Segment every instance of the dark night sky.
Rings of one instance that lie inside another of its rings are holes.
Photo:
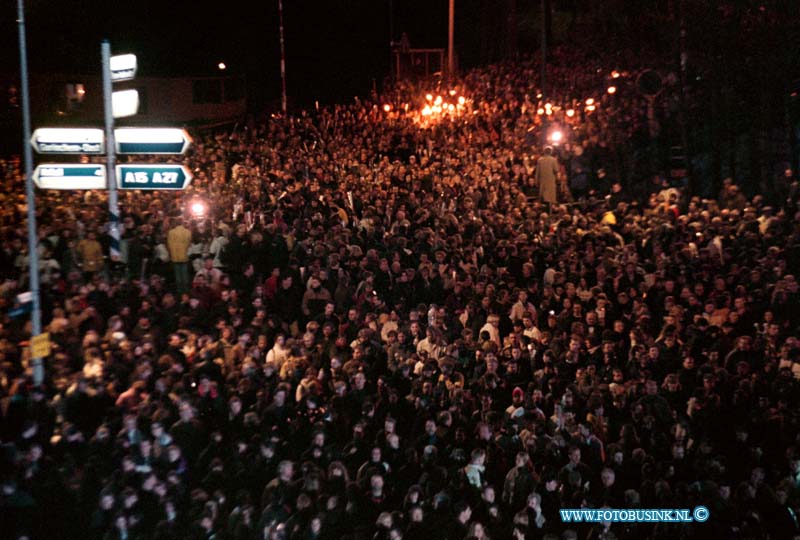
[[[99,42],[104,37],[110,38],[113,52],[133,52],[138,55],[141,74],[195,74],[214,73],[216,64],[222,60],[235,72],[242,72],[263,91],[266,99],[279,94],[277,0],[264,0],[258,3],[236,0],[192,2],[185,0],[67,0],[60,2],[44,0],[26,0],[26,17],[31,71],[97,72],[99,62]],[[374,76],[379,84],[389,65],[389,0],[284,0],[284,6],[289,94],[307,102],[316,98],[329,101],[366,93]],[[404,30],[409,32],[413,47],[445,47],[447,26],[447,0],[393,0],[396,36]],[[0,73],[18,72],[16,0],[7,0],[0,11]],[[457,21],[467,16],[475,0],[462,0]],[[460,39],[468,39],[470,32],[462,26]]]

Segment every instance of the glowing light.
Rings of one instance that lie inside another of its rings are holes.
[[[441,96],[437,96],[434,101],[434,105],[441,105],[443,101]]]
[[[557,130],[552,132],[551,131],[549,138],[552,143],[556,143],[556,144],[562,141],[563,137],[563,133],[561,131]]]
[[[588,98],[585,102],[587,106],[592,106],[594,103],[594,99],[592,98]]]
[[[588,105],[586,108],[587,111],[591,112],[595,111],[596,107],[593,105]]]
[[[464,96],[459,96],[458,100],[458,104],[463,106],[465,104],[466,100]]]
[[[450,96],[455,96],[456,92],[455,90],[450,90],[449,93]]]
[[[205,215],[207,210],[206,204],[202,201],[197,200],[191,203],[190,208],[192,215],[196,217],[201,217]]]
[[[620,77],[620,73],[618,71],[614,70],[611,73],[611,77],[615,79]]]
[[[430,93],[425,96],[427,101],[429,101],[429,102],[433,100],[433,96]]]
[[[448,111],[453,112],[455,110],[455,106],[453,104],[449,104],[447,107]]]
[[[540,93],[539,92],[536,96],[537,99],[540,99],[544,96]]]
[[[546,109],[546,111],[545,111],[547,116],[549,116],[553,114],[553,110],[551,109]]]
[[[391,105],[387,104],[386,103],[383,107],[383,110],[388,113],[389,112],[391,111]]]
[[[569,117],[573,117],[575,115],[575,111],[573,109],[569,109],[566,111],[566,115]]]
[[[439,105],[434,105],[434,107],[432,109],[433,112],[437,114],[440,114],[442,111],[442,107]]]
[[[218,66],[218,69],[222,71],[222,70],[226,70],[227,66],[226,65],[224,62],[219,62],[217,68]]]
[[[420,113],[424,116],[429,116],[432,114],[432,110],[430,106],[428,105],[427,105],[422,109],[422,113]]]
[[[616,93],[617,89],[615,86],[612,86],[608,87],[607,92],[610,94],[612,94]]]
[[[552,104],[550,103],[546,103],[544,107],[546,108],[544,109],[550,109],[552,108]]]
[[[545,112],[543,108],[539,108],[538,110],[537,108],[537,114],[540,115],[544,114],[544,112]]]

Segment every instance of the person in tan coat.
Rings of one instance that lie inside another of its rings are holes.
[[[90,231],[85,238],[79,241],[76,247],[76,251],[79,257],[82,269],[85,274],[90,275],[102,270],[104,266],[103,250],[99,241],[97,240],[95,232]]]
[[[176,288],[178,292],[185,292],[189,290],[188,252],[192,239],[192,232],[180,221],[175,219],[173,228],[168,231],[167,240],[167,247],[174,272]]]
[[[544,150],[544,154],[538,159],[535,172],[536,182],[539,187],[540,196],[542,201],[548,203],[553,204],[557,203],[558,194],[559,167],[557,158],[553,155],[553,151],[552,147],[548,146]]]

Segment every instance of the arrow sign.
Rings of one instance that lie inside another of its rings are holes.
[[[117,91],[112,93],[112,109],[114,118],[122,118],[137,115],[140,103],[138,91],[133,89]]]
[[[49,153],[68,154],[104,154],[104,137],[102,129],[86,128],[40,128],[35,130],[31,138],[31,144],[38,153],[45,154]]]
[[[133,79],[135,77],[137,69],[137,57],[133,54],[124,54],[110,57],[110,68],[112,81],[116,82]]]
[[[153,165],[149,164],[127,164],[116,166],[116,172],[119,189],[133,189],[148,190],[165,189],[180,190],[186,188],[192,180],[192,176],[188,168],[182,165],[168,164]]]
[[[122,154],[184,154],[191,143],[191,139],[185,130],[176,128],[119,128],[115,130],[116,152]]]
[[[35,170],[33,176],[34,183],[41,189],[77,190],[86,189],[107,189],[105,165],[83,164],[40,164]]]

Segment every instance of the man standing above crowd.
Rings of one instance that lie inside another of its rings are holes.
[[[96,272],[103,270],[103,253],[102,246],[97,239],[94,231],[89,231],[84,239],[77,244],[76,248],[83,271],[86,276],[91,276]]]
[[[559,167],[557,158],[553,154],[553,148],[547,145],[544,149],[544,154],[538,159],[535,174],[536,182],[539,187],[540,196],[543,202],[551,204],[557,203],[558,195]]]
[[[173,266],[177,292],[182,292],[188,291],[189,283],[188,256],[188,250],[191,243],[192,235],[190,230],[185,227],[182,221],[176,218],[173,222],[173,228],[169,230],[167,238],[167,245],[171,262]]]

